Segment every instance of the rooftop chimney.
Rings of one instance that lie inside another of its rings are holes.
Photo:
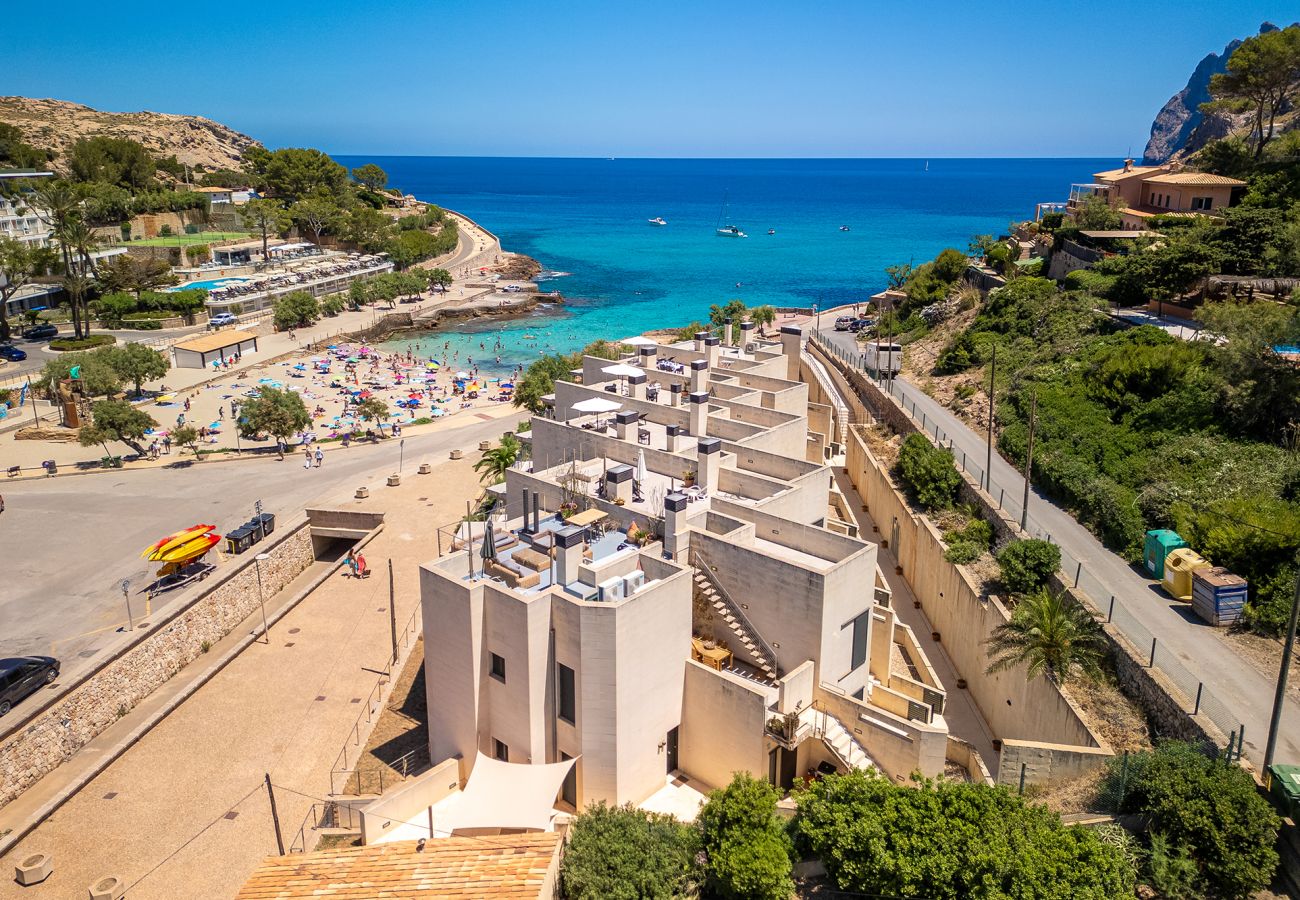
[[[556,584],[569,585],[578,579],[578,569],[583,559],[584,529],[574,526],[567,526],[556,531],[554,539],[556,558]]]
[[[639,421],[639,415],[636,411],[630,410],[623,410],[615,414],[616,434],[619,440],[628,440],[630,428]]]
[[[721,458],[721,441],[716,438],[701,438],[697,445],[697,471],[696,478],[699,485],[708,491],[716,491],[718,487],[719,474]]]
[[[673,382],[669,385],[671,397],[671,406],[678,407],[681,405],[681,398],[684,388],[683,384],[678,382]]]
[[[626,503],[632,501],[634,471],[630,465],[621,464],[609,468],[606,473],[606,498],[612,502],[621,499]]]
[[[690,370],[690,392],[696,392],[707,391],[709,387],[708,361],[704,359],[691,361],[689,366]]]
[[[710,367],[718,365],[720,338],[714,336],[710,336],[705,339],[705,348],[706,358]]]
[[[684,521],[688,500],[684,494],[675,491],[667,495],[664,502],[664,549],[671,558],[679,560],[686,558],[689,545],[689,532],[685,527]]]
[[[756,326],[756,323],[747,320],[740,323],[741,334],[740,345],[743,349],[747,349],[753,337],[753,330]]]
[[[643,372],[627,378],[631,398],[644,400],[646,396],[646,387],[647,375]]]
[[[693,392],[688,395],[689,403],[689,424],[690,434],[698,438],[706,436],[709,394],[705,392]]]
[[[800,328],[796,326],[781,326],[781,333],[782,350],[787,360],[787,380],[796,382],[800,380],[800,355],[802,339],[802,333]]]
[[[710,336],[708,331],[701,331],[694,334],[694,348],[696,352],[704,352],[705,340]]]

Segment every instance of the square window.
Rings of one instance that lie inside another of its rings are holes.
[[[505,681],[506,675],[504,658],[494,653],[490,653],[490,674],[495,678],[503,682]]]
[[[493,739],[494,748],[493,753],[494,758],[500,761],[509,762],[509,750],[507,745],[498,739]]]

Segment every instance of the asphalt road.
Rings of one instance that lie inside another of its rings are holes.
[[[252,517],[256,500],[283,520],[295,518],[306,506],[348,498],[357,486],[397,470],[399,456],[398,441],[328,452],[320,469],[304,470],[299,456],[291,454],[283,463],[272,457],[241,461],[195,463],[183,468],[148,469],[29,481],[3,486],[6,511],[0,515],[0,545],[5,551],[0,593],[0,657],[33,654],[55,655],[62,660],[65,677],[88,665],[127,619],[119,582],[130,578],[133,609],[137,623],[143,619],[146,589],[158,565],[140,559],[141,550],[163,535],[199,522],[215,524],[221,534]],[[497,438],[516,421],[509,417],[487,421],[472,417],[459,427],[405,437],[404,470],[411,477],[421,459],[442,460],[451,449],[476,447],[479,441]],[[155,613],[178,595],[163,595],[154,600]]]
[[[1202,706],[1226,733],[1245,726],[1245,755],[1258,765],[1262,762],[1275,689],[1274,678],[1263,675],[1247,661],[1239,658],[1220,632],[1195,617],[1187,604],[1173,602],[1122,558],[1107,550],[1086,528],[1036,490],[1030,492],[1028,530],[1057,544],[1062,549],[1064,570],[1072,575],[1081,562],[1080,585],[1104,613],[1113,594],[1116,600],[1115,621],[1144,653],[1154,636],[1157,643],[1157,664],[1166,670],[1185,669],[1192,683],[1179,685],[1191,696],[1196,692],[1196,680],[1205,684]],[[893,396],[905,399],[906,407],[933,435],[936,425],[945,443],[951,441],[955,456],[977,474],[986,466],[986,435],[971,430],[958,417],[901,376],[893,382]],[[991,496],[1003,498],[1003,507],[1019,517],[1024,486],[1022,475],[994,451]],[[1285,705],[1275,758],[1279,762],[1300,762],[1300,705],[1290,699]],[[845,350],[857,351],[852,335],[825,327],[820,332]]]

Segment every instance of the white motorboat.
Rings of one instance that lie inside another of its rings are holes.
[[[666,220],[661,217],[657,217],[648,219],[648,223],[653,226],[665,226],[668,224]]]

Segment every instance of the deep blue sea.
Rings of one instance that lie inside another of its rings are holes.
[[[470,326],[427,343],[440,349],[444,342],[502,372],[543,352],[572,350],[596,338],[615,338],[705,318],[710,305],[738,297],[748,305],[831,307],[864,300],[887,284],[883,269],[894,262],[923,262],[948,245],[964,249],[973,234],[1005,232],[1009,221],[1032,217],[1036,202],[1065,199],[1070,183],[1084,181],[1114,160],[1076,159],[932,159],[890,159],[832,160],[596,159],[409,157],[337,157],[348,167],[374,161],[388,172],[389,183],[422,199],[462,212],[501,237],[505,248],[535,257],[547,271],[566,274],[541,282],[544,289],[557,289],[567,298],[564,312],[521,321]],[[725,197],[730,221],[749,233],[745,240],[716,237]],[[499,340],[503,346],[501,366],[482,354]],[[667,227],[650,226],[648,218],[666,218]]]

